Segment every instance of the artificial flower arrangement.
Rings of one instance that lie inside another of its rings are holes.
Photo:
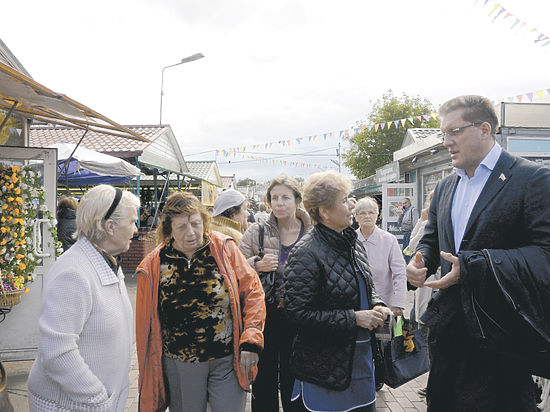
[[[33,270],[38,262],[32,250],[32,226],[35,219],[39,217],[51,220],[49,229],[57,249],[59,245],[57,238],[56,222],[55,218],[45,205],[45,196],[40,183],[40,173],[27,166],[4,165],[0,162],[0,279],[4,292],[11,293],[29,292],[26,283],[32,281]]]

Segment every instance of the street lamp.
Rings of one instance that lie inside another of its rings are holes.
[[[161,84],[160,101],[160,114],[159,125],[162,124],[162,109],[163,95],[164,95],[163,91],[163,87],[164,69],[176,66],[203,58],[205,56],[201,53],[197,53],[195,54],[184,58],[183,57],[179,63],[173,64],[162,68]]]

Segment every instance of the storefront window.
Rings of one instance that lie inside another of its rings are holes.
[[[24,119],[16,115],[11,114],[4,126],[0,132],[0,146],[25,146]],[[0,110],[0,124],[2,124],[7,114],[7,111]]]

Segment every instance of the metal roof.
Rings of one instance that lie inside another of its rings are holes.
[[[199,178],[219,187],[222,187],[222,181],[219,173],[218,164],[214,161],[191,161],[186,163],[189,169],[189,174]]]
[[[441,129],[437,128],[413,128],[408,129],[402,144],[401,148],[393,153],[393,161],[399,161],[413,156],[419,152],[425,150],[438,146],[442,144],[442,136]]]
[[[137,157],[141,167],[145,165],[178,173],[187,173],[188,169],[178,143],[169,125],[128,125],[128,129],[147,138],[148,142],[127,139],[103,133],[91,131],[86,134],[81,144],[85,148],[124,159]],[[37,147],[43,147],[55,143],[65,142],[78,144],[84,132],[82,129],[72,127],[58,126],[33,125],[30,129],[30,146]]]

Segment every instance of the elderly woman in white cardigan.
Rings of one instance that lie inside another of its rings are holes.
[[[77,211],[77,242],[59,258],[45,278],[39,323],[40,333],[38,355],[28,378],[29,404],[30,411],[90,411],[99,412],[124,411],[129,387],[129,377],[133,332],[132,309],[118,257],[127,250],[136,231],[137,211],[139,207],[139,199],[131,193],[105,185],[99,185],[90,190],[80,201]]]

